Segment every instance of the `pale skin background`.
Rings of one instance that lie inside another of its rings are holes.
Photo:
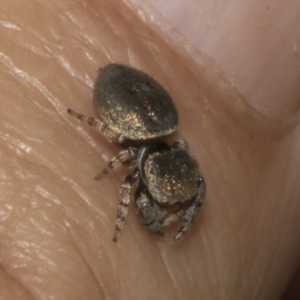
[[[157,1],[125,3],[121,1],[60,1],[35,0],[22,1],[2,0],[0,10],[0,101],[1,105],[0,140],[1,173],[0,189],[0,299],[244,299],[279,299],[298,267],[300,255],[300,184],[300,130],[299,125],[300,83],[299,52],[300,30],[299,1],[286,1],[280,5],[275,1],[227,1],[225,6],[205,0],[164,2],[164,7]],[[93,178],[119,150],[96,131],[66,114],[67,106],[86,115],[96,116],[91,103],[93,84],[98,67],[110,62],[124,63],[144,70],[161,82],[172,95],[180,113],[180,128],[178,136],[188,141],[191,153],[196,157],[207,183],[207,201],[199,218],[183,241],[175,246],[170,242],[176,226],[167,230],[165,238],[151,236],[139,224],[132,207],[117,246],[111,242],[115,221],[119,185],[127,169],[121,168],[97,183]],[[298,299],[296,289],[282,299]]]

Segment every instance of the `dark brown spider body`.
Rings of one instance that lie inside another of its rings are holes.
[[[142,180],[155,201],[162,206],[171,206],[175,204],[185,203],[195,197],[198,191],[197,181],[200,176],[196,161],[190,156],[186,149],[182,149],[177,147],[171,147],[164,143],[160,143],[142,147],[141,148],[138,154],[138,165]]]
[[[163,236],[163,228],[183,217],[183,222],[173,240],[175,242],[179,241],[197,217],[205,197],[205,183],[199,171],[197,163],[194,158],[190,156],[185,142],[180,140],[170,146],[162,141],[163,137],[176,133],[178,125],[178,114],[172,99],[164,88],[156,81],[145,73],[126,66],[115,64],[109,64],[99,70],[94,92],[94,103],[101,120],[78,114],[68,108],[68,113],[89,124],[97,129],[110,140],[125,149],[109,162],[107,167],[94,178],[99,179],[110,170],[123,163],[129,163],[132,172],[124,178],[120,190],[120,202],[118,208],[116,226],[113,241],[117,241],[125,220],[131,198],[131,190],[136,187],[134,198],[136,210],[140,221],[149,232]],[[165,209],[173,206],[177,207],[172,213]]]
[[[142,141],[159,138],[173,134],[177,131],[178,123],[178,114],[176,108],[172,99],[164,88],[152,78],[145,73],[129,67],[117,64],[110,64],[105,67],[100,69],[98,73],[98,77],[95,84],[94,95],[94,104],[98,113],[101,118],[115,133],[120,135],[123,140]]]

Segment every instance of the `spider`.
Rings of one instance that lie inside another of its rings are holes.
[[[186,142],[179,140],[171,145],[163,141],[164,138],[173,134],[177,131],[178,123],[178,114],[172,99],[166,90],[156,81],[148,75],[130,67],[118,64],[109,64],[99,69],[94,91],[94,105],[101,120],[85,116],[68,109],[69,114],[89,124],[101,132],[104,136],[122,149],[117,156],[112,159],[104,170],[95,177],[97,181],[104,175],[121,164],[128,164],[131,171],[124,179],[120,189],[118,210],[113,242],[117,242],[128,212],[128,206],[131,200],[131,192],[135,187],[134,198],[135,206],[139,220],[146,229],[151,233],[163,236],[163,228],[183,217],[183,221],[173,239],[174,242],[178,242],[188,230],[198,215],[205,198],[205,182],[199,171],[196,160],[189,154]]]

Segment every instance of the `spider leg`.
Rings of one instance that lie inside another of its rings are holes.
[[[136,157],[137,153],[137,149],[131,147],[127,149],[119,152],[119,154],[113,158],[101,172],[94,177],[96,179],[94,180],[99,180],[111,170],[115,168],[121,164],[125,162],[129,161]]]
[[[177,232],[173,239],[173,242],[176,243],[179,241],[188,230],[198,215],[200,211],[200,209],[204,201],[205,197],[206,186],[205,183],[204,179],[200,177],[199,179],[199,183],[198,192],[197,194],[185,211],[183,219],[184,219],[183,223]]]
[[[98,119],[92,118],[94,117],[89,117],[75,112],[72,110],[68,108],[67,111],[67,113],[76,118],[82,121],[83,121],[87,122],[90,126],[94,127],[94,128],[102,133],[108,140],[113,141],[118,143],[118,142],[123,140],[122,136],[119,135],[121,134],[117,134],[112,130],[110,129],[108,125]]]
[[[163,227],[169,226],[171,223],[175,222],[181,217],[185,210],[186,209],[180,209],[176,212],[171,214],[163,221],[162,226]]]
[[[187,141],[185,141],[181,139],[178,140],[172,144],[172,148],[184,150],[187,152],[188,152],[188,146],[186,142]]]
[[[150,194],[142,184],[137,188],[135,195],[135,205],[138,217],[143,226],[151,233],[163,236],[162,225],[162,221],[166,214],[153,200]]]
[[[115,228],[115,232],[113,238],[113,242],[116,243],[124,224],[124,222],[128,212],[128,206],[130,202],[130,196],[131,190],[137,179],[138,172],[135,169],[132,174],[126,176],[123,181],[119,192],[120,201],[118,206],[117,217]]]

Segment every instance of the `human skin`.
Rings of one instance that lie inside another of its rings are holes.
[[[299,184],[300,166],[299,154],[300,146],[299,110],[300,98],[296,88],[284,99],[276,99],[276,106],[269,99],[262,104],[254,100],[255,85],[246,88],[247,77],[239,78],[239,88],[229,80],[227,71],[215,62],[213,56],[204,55],[176,32],[162,28],[163,20],[154,15],[151,22],[148,10],[143,19],[138,17],[139,10],[130,8],[120,1],[26,1],[26,5],[20,1],[3,0],[0,9],[0,101],[1,105],[0,140],[1,169],[0,192],[0,299],[232,299],[279,299],[299,265],[300,241],[300,188]],[[171,241],[177,226],[170,227],[163,238],[150,235],[139,223],[131,205],[124,228],[117,244],[112,243],[120,183],[128,170],[123,168],[113,171],[97,183],[93,178],[118,151],[117,147],[108,142],[99,132],[66,114],[67,107],[92,117],[96,115],[92,103],[93,84],[99,67],[110,62],[123,63],[140,69],[155,77],[172,94],[180,115],[180,125],[177,137],[188,141],[191,153],[197,160],[207,185],[207,198],[201,214],[183,240],[174,246]],[[273,72],[267,72],[269,90],[278,86],[278,78],[271,79]],[[278,59],[274,55],[266,67],[274,65]],[[240,47],[247,47],[247,39],[241,43]]]

